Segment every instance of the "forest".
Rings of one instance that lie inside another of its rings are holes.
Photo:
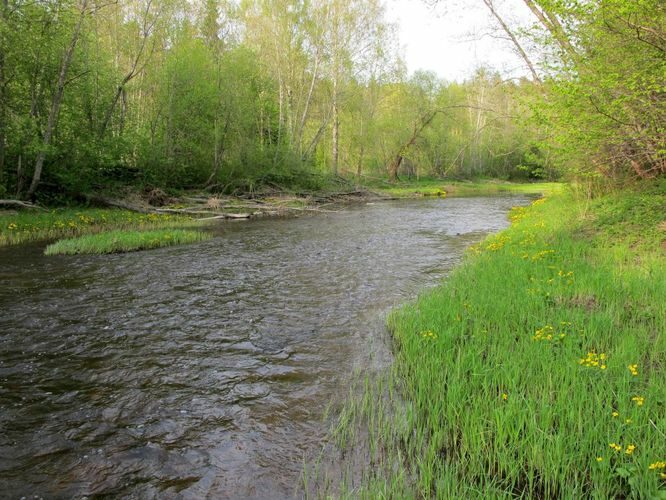
[[[430,176],[457,179],[487,177],[515,180],[573,178],[600,183],[659,177],[666,172],[664,119],[666,62],[665,6],[660,0],[623,1],[523,0],[534,14],[531,25],[512,24],[502,2],[483,0],[498,37],[504,37],[524,63],[526,77],[505,79],[493,69],[481,68],[463,82],[446,82],[429,72],[406,73],[395,25],[386,20],[386,7],[380,0],[207,0],[193,3],[183,0],[51,0],[41,1],[3,0],[0,10],[0,197],[54,201],[81,193],[156,186],[168,189],[207,189],[212,192],[240,193],[271,185],[317,190],[331,176],[341,176],[362,183],[364,179]]]

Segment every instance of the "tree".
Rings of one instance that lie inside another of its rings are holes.
[[[27,198],[32,198],[40,182],[44,161],[56,127],[69,71],[76,46],[79,40],[84,19],[88,12],[88,0],[80,0],[77,19],[71,35],[70,41],[64,52],[51,102],[51,106],[42,139],[42,147],[37,156],[31,183],[26,195]]]

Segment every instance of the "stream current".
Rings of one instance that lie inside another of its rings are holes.
[[[353,207],[334,213],[294,218],[223,223],[211,229],[217,237],[199,244],[109,256],[43,257],[44,244],[0,248],[0,497],[78,498],[99,495],[128,498],[287,498],[298,497],[304,462],[319,452],[330,422],[323,418],[327,407],[344,401],[353,372],[382,369],[390,363],[390,342],[384,326],[387,311],[439,282],[462,257],[466,247],[507,226],[510,206],[528,203],[525,195],[393,201]]]

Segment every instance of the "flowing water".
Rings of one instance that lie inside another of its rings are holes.
[[[506,213],[512,205],[527,203],[526,196],[414,200],[376,203],[309,217],[224,223],[212,229],[217,237],[201,244],[110,256],[43,257],[43,244],[0,249],[0,497],[76,498],[98,495],[131,498],[291,498],[299,495],[299,480],[305,460],[317,453],[328,428],[324,415],[327,407],[344,399],[353,371],[378,370],[390,363],[390,347],[384,324],[387,310],[437,283],[461,258],[466,247],[507,224]]]

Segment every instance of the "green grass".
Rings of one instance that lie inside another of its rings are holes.
[[[164,229],[160,230],[140,231],[116,231],[82,236],[77,238],[62,240],[47,246],[44,253],[50,255],[101,254],[128,252],[198,242],[211,238],[210,234],[192,230],[172,229]]]
[[[666,463],[666,430],[666,258],[665,247],[666,185],[658,185],[647,192],[623,192],[589,202],[562,193],[511,212],[512,227],[472,248],[466,261],[439,287],[394,312],[388,320],[396,344],[393,372],[374,389],[366,389],[362,399],[351,402],[342,414],[336,434],[339,446],[352,446],[362,424],[372,444],[370,465],[361,482],[348,492],[349,497],[380,498],[666,498]]]
[[[181,226],[193,223],[192,219],[186,216],[178,216],[163,214],[141,214],[124,210],[110,209],[85,209],[57,209],[46,212],[25,212],[0,214],[0,246],[12,245],[41,240],[75,237],[87,234],[94,234],[116,229],[151,229]]]
[[[470,181],[462,182],[428,178],[423,178],[418,180],[404,180],[391,184],[387,182],[375,182],[368,185],[369,189],[397,197],[434,196],[465,196],[504,193],[522,193],[539,194],[557,192],[562,190],[562,184],[552,182],[530,183],[517,183],[494,180]]]

